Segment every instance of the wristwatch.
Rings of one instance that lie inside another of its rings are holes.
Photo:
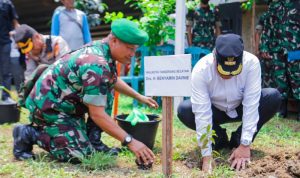
[[[245,145],[243,146],[248,146],[253,142],[251,140],[241,140],[240,144]]]
[[[129,133],[124,139],[123,143],[122,141],[122,146],[127,146],[132,140],[133,139],[131,135]]]

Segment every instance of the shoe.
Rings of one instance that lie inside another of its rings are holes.
[[[217,126],[212,129],[215,130],[217,136],[215,136],[213,137],[215,141],[215,144],[212,144],[212,149],[215,150],[220,150],[226,148],[230,147],[229,146],[229,143],[228,136],[226,132],[226,129],[221,128],[220,126]]]
[[[287,113],[288,113],[287,109],[287,105],[288,101],[287,99],[283,99],[281,103],[279,114],[279,117],[283,118],[287,118]]]
[[[14,145],[13,146],[13,154],[17,160],[23,160],[30,159],[34,159],[34,154],[32,153],[33,145],[34,144],[36,144],[36,141],[39,134],[32,126],[26,125],[17,125],[13,130]]]
[[[91,118],[88,118],[87,125],[87,131],[88,137],[92,145],[96,151],[100,152],[104,152],[112,155],[117,156],[121,149],[117,148],[111,148],[109,147],[101,141],[101,135],[103,131],[93,122]]]
[[[113,148],[115,147],[111,148],[109,147],[100,140],[98,141],[100,142],[95,143],[94,141],[92,144],[93,146],[96,151],[101,152],[107,153],[114,156],[117,156],[118,154],[121,150],[120,148]]]

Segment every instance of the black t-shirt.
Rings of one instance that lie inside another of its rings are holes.
[[[0,0],[0,45],[3,45],[11,42],[9,37],[9,33],[13,28],[13,23],[12,23],[14,19],[18,19],[18,15],[17,14],[14,6],[10,0]]]

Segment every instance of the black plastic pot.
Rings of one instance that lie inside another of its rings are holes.
[[[121,115],[117,115],[116,118],[118,122],[119,126],[132,136],[134,138],[140,141],[146,145],[146,146],[152,150],[154,145],[156,135],[158,126],[160,121],[158,115],[147,115],[149,119],[149,122],[139,122],[134,126],[132,126],[130,122],[126,121],[125,120],[128,115],[129,114],[123,114]]]
[[[18,122],[20,118],[20,113],[17,107],[17,103],[0,103],[0,124],[9,123],[11,123]]]

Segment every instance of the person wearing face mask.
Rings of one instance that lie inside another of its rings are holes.
[[[201,2],[198,7],[197,7],[193,10],[188,12],[187,17],[187,23],[186,21],[187,31],[188,45],[191,46],[195,46],[212,50],[214,46],[215,39],[220,33],[221,22],[220,21],[217,13],[218,9],[211,10],[209,4],[209,0],[201,0]]]
[[[47,64],[49,65],[53,63],[58,59],[64,54],[70,51],[69,47],[63,38],[59,36],[45,35],[39,34],[35,29],[25,24],[23,24],[18,27],[15,30],[13,37],[17,45],[20,49],[23,54],[26,54],[26,59],[27,57],[26,63],[25,82],[37,67],[38,65],[43,64]]]
[[[231,167],[237,170],[244,169],[251,158],[250,149],[251,144],[262,127],[266,123],[275,115],[280,106],[281,97],[279,91],[273,88],[265,88],[261,89],[261,70],[259,61],[256,56],[248,52],[244,51],[243,41],[239,35],[231,34],[219,35],[216,41],[216,46],[212,53],[208,54],[199,61],[193,69],[191,78],[192,92],[191,99],[182,101],[178,108],[178,118],[188,127],[196,131],[198,140],[202,155],[202,170],[207,171],[211,171],[213,162],[212,155],[212,149],[217,150],[224,148],[232,148],[233,150],[230,157]],[[242,122],[236,131],[232,132],[230,142],[225,129],[219,126],[226,123],[237,122]],[[215,132],[217,136],[212,136],[212,128]],[[212,144],[211,136],[214,138],[215,144]],[[208,138],[205,146],[204,138]],[[210,126],[210,130],[206,128]]]
[[[143,45],[149,38],[147,33],[139,28],[136,23],[125,19],[118,19],[113,22],[111,26],[112,31],[107,37],[102,40],[94,42],[75,51],[68,53],[51,65],[39,76],[26,100],[26,107],[30,112],[30,117],[31,125],[18,125],[13,130],[14,144],[13,153],[16,159],[27,159],[34,158],[32,151],[32,145],[37,144],[42,148],[47,151],[56,159],[60,161],[69,161],[75,163],[80,163],[84,157],[90,155],[98,150],[93,146],[89,136],[90,129],[85,122],[85,115],[88,114],[89,118],[94,124],[129,148],[136,156],[139,163],[152,164],[155,158],[153,153],[147,146],[135,139],[121,128],[117,124],[110,116],[113,100],[113,91],[115,90],[121,93],[136,99],[140,102],[154,108],[159,106],[152,98],[144,96],[138,93],[130,87],[121,79],[117,77],[116,62],[127,64],[131,62],[131,59],[139,45]]]

